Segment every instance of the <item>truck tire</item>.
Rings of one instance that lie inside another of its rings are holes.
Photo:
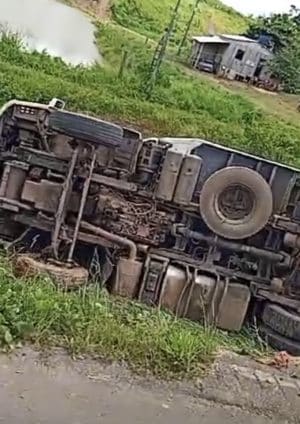
[[[87,270],[85,268],[77,266],[68,266],[67,265],[57,261],[53,262],[44,262],[39,259],[25,254],[15,256],[17,257],[13,259],[13,267],[15,275],[19,277],[35,277],[41,275],[47,275],[60,287],[71,289],[77,288],[87,284],[89,275]]]
[[[300,356],[300,343],[291,339],[285,337],[279,334],[268,327],[266,326],[261,326],[260,329],[260,333],[268,345],[277,350],[281,351],[285,351],[292,355],[296,356]]]
[[[273,207],[273,198],[271,188],[262,176],[254,170],[244,167],[233,166],[221,169],[210,176],[203,186],[200,196],[200,212],[204,221],[211,231],[222,237],[229,239],[242,239],[250,237],[260,231],[267,223],[272,213]]]
[[[289,338],[300,342],[300,315],[288,311],[284,309],[280,306],[272,303],[267,303],[263,311],[262,318],[263,323],[280,335],[285,336]]]
[[[110,147],[115,147],[121,144],[123,137],[123,128],[120,126],[112,123],[81,115],[69,112],[59,110],[55,110],[50,112],[49,121],[49,128],[57,131],[65,135],[89,142]]]

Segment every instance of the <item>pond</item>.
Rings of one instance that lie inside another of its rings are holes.
[[[40,51],[46,50],[51,55],[61,57],[64,61],[73,65],[81,64],[86,65],[101,61],[101,57],[97,48],[94,42],[94,26],[86,16],[78,10],[65,5],[54,0],[0,0],[0,24],[2,29],[16,33],[23,39],[24,43],[29,49]]]

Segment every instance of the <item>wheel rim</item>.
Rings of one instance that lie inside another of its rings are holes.
[[[243,222],[251,217],[255,208],[255,196],[253,192],[249,188],[244,185],[238,184],[232,184],[225,188],[216,198],[215,207],[216,207],[216,211],[221,219],[233,222],[239,223]]]

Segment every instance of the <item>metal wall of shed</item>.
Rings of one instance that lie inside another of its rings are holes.
[[[222,59],[221,65],[231,70],[235,73],[243,77],[248,77],[252,78],[259,63],[262,57],[271,57],[270,53],[259,45],[255,43],[232,42],[228,48],[225,52]],[[244,51],[244,55],[242,60],[236,59],[236,55],[239,49]]]

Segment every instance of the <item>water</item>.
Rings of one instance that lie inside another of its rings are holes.
[[[97,48],[94,42],[94,27],[87,17],[79,11],[60,3],[55,0],[0,0],[0,25],[5,29],[19,34],[23,40],[25,45],[30,49],[40,51],[46,50],[51,55],[61,57],[64,61],[73,65],[83,64],[84,65],[89,65],[95,62],[100,62],[101,58]]]

